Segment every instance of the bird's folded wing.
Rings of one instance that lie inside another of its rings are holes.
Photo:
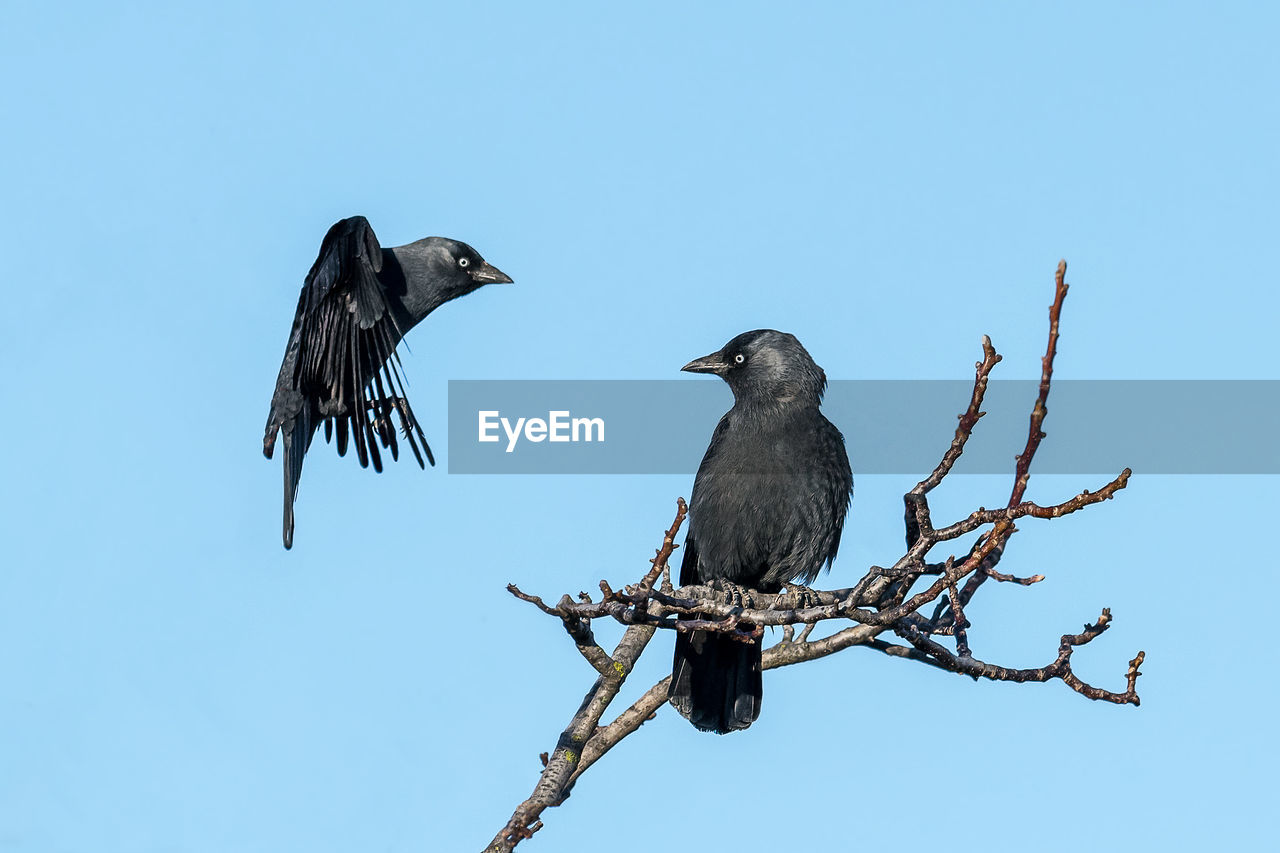
[[[682,562],[679,577],[679,586],[682,587],[699,583],[700,579],[698,575],[698,557],[696,545],[691,532],[686,537]]]

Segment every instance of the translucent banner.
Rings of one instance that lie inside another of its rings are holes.
[[[719,419],[733,404],[732,394],[723,382],[690,378],[670,380],[449,381],[449,472],[464,474],[694,474]],[[1055,380],[1049,399],[1045,439],[1034,461],[1037,474],[1114,474],[1128,466],[1137,474],[1280,474],[1280,381],[1212,380]],[[926,474],[935,466],[953,438],[958,415],[966,409],[973,388],[970,380],[844,380],[831,382],[822,411],[843,432],[855,474]],[[954,473],[1007,474],[1026,441],[1029,415],[1038,391],[1037,380],[991,380],[982,409],[988,413],[979,423]]]

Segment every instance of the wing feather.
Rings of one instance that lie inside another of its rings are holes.
[[[366,218],[358,216],[336,222],[326,234],[317,257],[305,279],[267,425],[263,451],[270,459],[278,431],[283,431],[291,453],[285,465],[285,546],[292,538],[292,503],[300,476],[302,456],[322,421],[328,442],[336,431],[339,456],[353,443],[361,465],[382,471],[381,446],[398,459],[397,429],[391,424],[394,412],[420,466],[425,467],[420,441],[431,464],[435,461],[404,393],[396,347],[403,335],[389,301],[389,295],[378,275],[382,267],[382,248]]]
[[[423,436],[405,396],[397,365],[396,346],[402,335],[389,305],[387,293],[377,274],[382,268],[382,250],[370,224],[362,217],[352,217],[335,224],[327,233],[318,256],[306,278],[300,332],[300,350],[293,379],[294,385],[305,397],[315,400],[326,423],[326,437],[331,434],[330,420],[338,422],[338,453],[344,456],[349,440],[354,446],[361,465],[382,469],[380,446],[398,458],[397,430],[390,424],[393,413],[399,417],[401,430],[408,436]],[[425,467],[415,442],[410,441],[416,459]],[[390,381],[393,370],[397,381]]]

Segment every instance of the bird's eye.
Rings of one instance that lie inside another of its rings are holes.
[[[467,257],[459,258],[457,262],[460,268],[465,268],[470,265],[470,261]]]
[[[734,358],[734,362],[737,364],[741,364],[745,362],[745,356],[739,352]]]

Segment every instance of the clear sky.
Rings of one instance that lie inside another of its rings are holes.
[[[333,220],[364,213],[386,246],[437,233],[466,240],[518,281],[446,306],[411,333],[404,359],[414,405],[437,452],[445,452],[447,379],[664,379],[747,328],[793,331],[834,379],[968,378],[986,332],[1005,356],[1000,377],[1037,376],[1056,261],[1072,263],[1058,370],[1062,378],[1276,378],[1277,14],[1268,4],[556,4],[53,4],[9,0],[0,37],[4,271],[0,614],[0,851],[69,851],[403,851],[480,849],[532,788],[540,763],[593,677],[558,625],[505,593],[508,581],[550,596],[638,578],[692,476],[461,476],[400,463],[379,477],[317,444],[302,480],[295,550],[280,548],[280,468],[260,457],[261,429],[302,277]],[[1002,568],[1049,577],[1035,588],[988,588],[969,611],[978,656],[1019,667],[1050,661],[1060,636],[1112,607],[1116,627],[1076,656],[1081,675],[1117,690],[1133,652],[1147,650],[1141,709],[1091,703],[1061,685],[984,684],[859,650],[767,676],[763,716],[745,735],[702,735],[667,709],[593,769],[527,849],[645,851],[656,833],[677,849],[871,849],[910,842],[966,850],[1075,850],[1093,843],[1163,850],[1261,846],[1274,802],[1276,661],[1269,609],[1276,478],[1142,476],[1114,501],[1058,523],[1023,523]],[[900,554],[903,476],[861,476],[840,557],[827,583],[840,586]],[[970,476],[944,488],[934,518],[947,518],[1008,495],[1006,478]],[[1033,478],[1028,496],[1048,503],[1106,481],[1095,474]],[[633,696],[668,670],[670,637],[659,637],[625,696]],[[1237,436],[1188,436],[1186,453]],[[955,424],[936,424],[940,454]]]

